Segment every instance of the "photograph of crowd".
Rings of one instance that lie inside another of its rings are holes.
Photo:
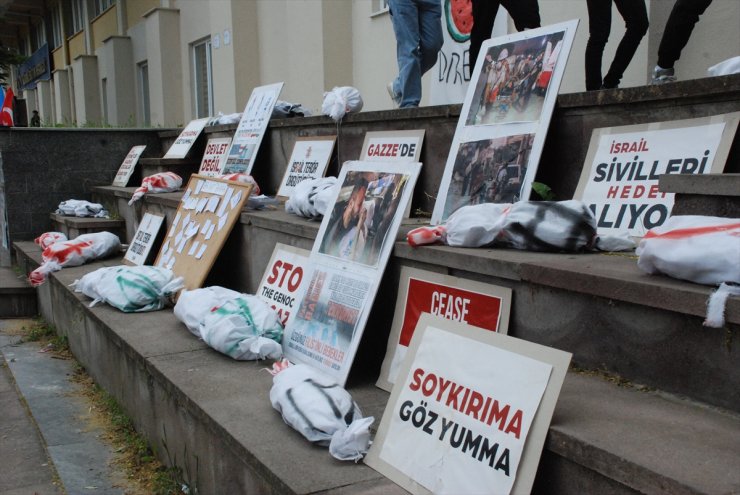
[[[560,54],[565,32],[558,32],[490,47],[485,53],[480,72],[473,80],[477,80],[465,125],[482,125],[512,122],[530,122],[539,120],[552,75]]]
[[[370,266],[376,266],[386,238],[388,230],[392,223],[404,190],[408,182],[409,176],[404,174],[368,172],[348,172],[332,212],[319,249],[320,253]]]
[[[523,183],[535,134],[524,134],[492,139],[461,143],[454,164],[451,181],[447,193],[443,217],[448,218],[454,211],[463,206],[485,203],[512,203],[520,199],[520,191]]]

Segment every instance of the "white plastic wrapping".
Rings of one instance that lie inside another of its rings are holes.
[[[148,266],[122,266],[104,267],[87,274],[72,284],[76,292],[80,292],[93,299],[90,308],[102,301],[124,312],[140,312],[160,310],[169,302],[171,296],[183,288],[183,277],[175,278],[173,272],[164,268]]]
[[[353,112],[354,113],[361,111],[363,105],[363,101],[360,92],[355,87],[335,87],[330,91],[324,93],[324,99],[322,105],[322,113],[337,121],[341,120],[345,114]]]
[[[192,290],[183,290],[179,297],[174,309],[174,314],[176,318],[186,325],[189,331],[200,338],[200,326],[204,320],[206,315],[225,301],[240,296],[239,292],[218,286],[209,287]]]
[[[287,212],[300,216],[310,218],[318,218],[324,215],[328,209],[335,194],[335,188],[337,184],[337,177],[325,177],[323,178],[311,179],[305,180],[296,185],[290,197],[286,202],[285,207]]]
[[[740,73],[740,56],[735,56],[719,63],[707,69],[708,76],[716,76],[729,75],[733,74]]]
[[[322,446],[329,446],[330,454],[340,460],[360,460],[370,447],[370,425],[375,421],[373,417],[363,418],[359,407],[348,392],[328,376],[304,363],[291,366],[278,366],[283,369],[275,373],[270,394],[270,401],[274,408],[281,413],[284,421],[303,435],[307,440]]]
[[[144,178],[140,187],[136,189],[131,199],[128,204],[131,205],[148,193],[159,193],[174,192],[178,190],[182,185],[183,180],[180,176],[172,172],[162,172]]]
[[[62,201],[58,206],[56,213],[67,216],[85,217],[106,218],[110,217],[108,213],[101,204],[88,202],[90,201],[70,199],[71,200]]]
[[[61,232],[55,232],[53,231],[44,233],[33,240],[38,245],[43,249],[47,248],[47,247],[56,242],[60,242],[68,240],[67,236]]]
[[[66,266],[78,266],[92,260],[106,257],[121,250],[121,244],[117,235],[107,232],[100,232],[89,234],[83,234],[72,240],[57,242],[45,248],[42,254],[43,263],[29,275],[29,282],[34,286],[40,286],[47,278],[49,273],[59,270]]]

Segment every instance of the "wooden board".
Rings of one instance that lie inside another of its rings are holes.
[[[155,264],[170,269],[178,276],[184,276],[185,288],[191,290],[201,287],[235,224],[252,190],[252,184],[245,184],[194,174],[190,178],[174,219],[167,232]]]

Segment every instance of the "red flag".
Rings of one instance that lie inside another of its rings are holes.
[[[6,126],[11,127],[14,125],[13,112],[13,99],[14,95],[11,87],[6,90],[4,102],[2,106],[2,110],[0,112],[0,126]]]

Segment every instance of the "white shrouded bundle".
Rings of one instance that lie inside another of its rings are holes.
[[[409,245],[416,246],[438,242],[457,247],[474,247],[493,246],[535,251],[572,252],[594,249],[605,251],[620,251],[634,249],[634,244],[626,234],[619,236],[598,236],[596,232],[596,221],[591,210],[582,201],[571,200],[558,202],[542,201],[522,201],[512,204],[499,204],[487,203],[462,207],[454,212],[443,225],[414,229],[407,234]]]
[[[44,233],[34,239],[35,244],[39,245],[43,250],[47,247],[56,242],[67,241],[68,239],[64,233],[60,232],[55,232],[53,231]]]
[[[363,106],[363,101],[360,92],[355,87],[345,87],[335,87],[330,91],[324,93],[324,99],[322,105],[322,113],[337,121],[341,120],[345,114],[360,112]]]
[[[325,177],[323,178],[311,179],[305,180],[296,185],[290,197],[286,202],[285,207],[287,212],[300,216],[310,218],[317,218],[322,216],[326,213],[335,194],[334,189],[337,183],[337,177]]]
[[[102,301],[124,312],[142,312],[159,310],[165,307],[171,296],[183,288],[183,277],[175,278],[172,271],[164,268],[148,266],[122,266],[104,267],[87,274],[72,284],[75,291],[80,292],[93,299],[90,308]]]
[[[281,341],[283,330],[276,311],[256,296],[243,294],[220,287],[182,291],[174,310],[175,316],[185,324],[191,332],[203,339],[210,347],[237,360],[253,360],[269,358],[276,359],[282,355]]]
[[[303,435],[307,440],[322,446],[329,446],[330,454],[340,460],[360,461],[370,446],[370,425],[375,421],[373,417],[363,418],[359,407],[348,392],[328,376],[305,364],[289,365],[286,360],[273,366],[273,385],[270,391],[270,401],[274,408],[281,413],[284,421]]]
[[[144,178],[140,187],[136,189],[131,199],[128,204],[131,205],[148,193],[164,193],[177,191],[182,185],[183,180],[180,176],[172,172],[162,172]]]
[[[42,255],[43,263],[29,275],[29,282],[35,287],[41,285],[47,278],[49,273],[60,270],[66,266],[78,266],[90,261],[106,257],[121,250],[121,244],[117,235],[107,232],[99,232],[90,234],[83,234],[72,240],[63,241],[52,244],[43,250]]]
[[[56,213],[67,216],[85,217],[106,218],[110,217],[108,213],[100,203],[94,203],[84,200],[69,199],[71,200],[62,201],[58,206]]]

